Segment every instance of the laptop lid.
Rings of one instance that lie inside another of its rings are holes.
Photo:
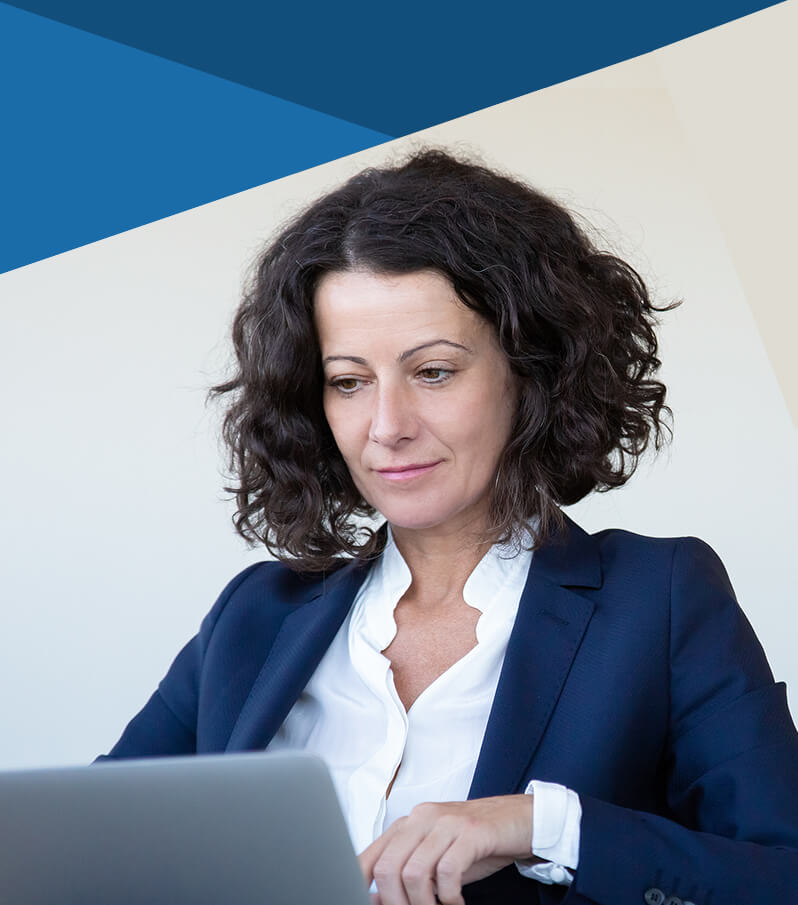
[[[0,772],[0,901],[22,905],[343,905],[369,905],[369,898],[327,768],[319,758],[300,753],[238,754],[103,762],[92,766]]]

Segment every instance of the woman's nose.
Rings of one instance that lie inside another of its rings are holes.
[[[393,445],[405,438],[412,438],[416,430],[416,420],[413,410],[413,405],[409,390],[400,386],[391,386],[383,385],[376,388],[369,435],[369,439],[382,445]]]

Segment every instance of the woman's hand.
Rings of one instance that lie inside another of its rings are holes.
[[[461,890],[463,885],[481,879],[518,860],[531,859],[533,804],[532,795],[521,794],[469,800],[464,802],[424,803],[415,807],[408,816],[397,820],[358,857],[367,885],[376,880],[378,893],[374,901],[380,905],[434,905],[436,900],[447,905],[465,905]]]

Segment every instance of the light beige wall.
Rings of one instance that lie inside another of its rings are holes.
[[[795,350],[798,333],[798,282],[794,273],[797,256],[798,164],[798,67],[796,63],[796,40],[798,36],[798,4],[792,0],[715,30],[711,35],[683,41],[654,56],[672,99],[693,159],[720,226],[794,425],[798,428],[798,355]]]
[[[663,371],[676,417],[676,436],[670,452],[644,465],[626,489],[573,506],[573,515],[589,530],[614,525],[652,534],[696,534],[710,541],[725,561],[742,602],[762,639],[778,678],[787,679],[796,713],[798,670],[793,651],[798,620],[790,565],[795,544],[792,519],[798,497],[792,475],[798,460],[792,348],[788,229],[795,198],[794,133],[781,123],[798,73],[782,36],[795,27],[796,5],[791,1],[664,50],[431,129],[421,134],[211,204],[0,277],[0,365],[5,415],[0,471],[4,478],[0,576],[0,686],[11,691],[0,696],[0,767],[85,761],[110,745],[233,573],[262,555],[246,551],[229,526],[230,505],[222,500],[214,414],[203,408],[203,390],[220,375],[243,265],[277,224],[305,201],[366,165],[422,141],[469,149],[549,190],[582,212],[648,277],[660,300],[683,297],[684,307],[666,316],[662,331]],[[769,140],[748,140],[751,122]]]

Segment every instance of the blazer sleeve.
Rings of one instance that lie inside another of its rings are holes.
[[[98,757],[96,761],[129,758],[187,755],[196,753],[197,745],[196,735],[200,678],[209,641],[226,605],[249,576],[264,564],[256,563],[235,576],[224,589],[212,608],[203,620],[199,632],[182,648],[156,690],[141,710],[128,724],[120,738],[108,754]]]
[[[737,603],[723,565],[709,546],[692,537],[676,541],[671,577],[670,628],[670,720],[667,749],[667,816],[660,816],[583,796],[579,864],[574,881],[563,900],[568,905],[631,903],[658,905],[667,902],[701,905],[798,905],[798,737],[788,710],[784,683],[775,684],[762,648]]]

